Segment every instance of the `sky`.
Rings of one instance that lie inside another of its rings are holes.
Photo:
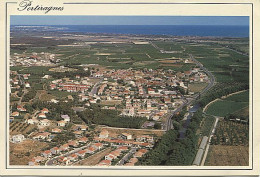
[[[16,16],[12,15],[11,18],[11,25],[236,25],[249,26],[249,17],[245,16],[42,16],[44,15],[36,16],[21,16],[23,15]]]

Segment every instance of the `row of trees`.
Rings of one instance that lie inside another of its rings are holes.
[[[249,89],[249,85],[246,83],[241,83],[235,82],[233,83],[219,83],[214,86],[207,94],[198,100],[198,102],[200,105],[202,107],[209,103],[210,102],[216,99],[238,91],[243,90]]]
[[[140,157],[138,164],[136,165],[172,165],[176,166],[187,165],[191,165],[197,151],[196,151],[198,143],[198,137],[200,137],[193,132],[196,132],[199,127],[202,120],[202,111],[200,108],[194,115],[192,119],[191,120],[190,124],[186,131],[186,138],[182,139],[179,139],[179,134],[177,130],[171,130],[167,132],[162,136],[161,140],[156,143],[154,149],[151,150],[141,158]]]
[[[84,71],[82,67],[77,67],[80,68],[76,71],[72,71],[60,72],[55,72],[51,74],[53,78],[61,79],[65,77],[71,78],[75,78],[76,75],[79,75],[81,77],[86,77],[90,76],[90,72],[89,70],[85,71]]]

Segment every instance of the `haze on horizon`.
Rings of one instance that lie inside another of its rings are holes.
[[[41,15],[37,16],[19,15],[12,15],[10,20],[12,25],[218,25],[241,26],[249,26],[249,16],[45,16]]]

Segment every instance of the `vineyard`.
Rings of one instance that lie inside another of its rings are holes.
[[[215,134],[212,138],[211,140],[211,144],[207,158],[205,164],[207,166],[248,166],[249,164],[249,129],[248,124],[244,124],[236,122],[224,120],[220,120],[218,123],[217,128]]]
[[[27,134],[27,135],[31,133],[36,127],[37,126],[21,122],[14,122],[10,123],[10,128],[9,126],[10,133],[11,135],[22,134]]]

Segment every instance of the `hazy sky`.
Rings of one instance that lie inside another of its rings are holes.
[[[11,16],[11,25],[238,25],[249,26],[249,17],[245,16],[30,16],[24,16],[18,15],[20,16]]]

